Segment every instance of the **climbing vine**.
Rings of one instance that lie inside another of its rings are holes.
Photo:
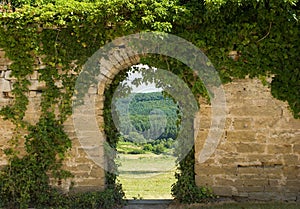
[[[254,1],[250,0],[244,1],[237,1],[233,0],[223,1],[206,1],[206,5],[193,0],[182,0],[181,3],[187,7],[190,12],[185,19],[185,23],[186,27],[175,26],[173,30],[174,33],[190,41],[203,50],[219,72],[224,82],[229,82],[234,78],[256,77],[261,78],[263,82],[271,87],[272,95],[276,98],[288,102],[295,118],[300,118],[300,110],[299,61],[298,53],[300,48],[299,39],[300,28],[299,27],[299,1],[284,1],[266,0]],[[265,77],[272,77],[272,82],[267,84]]]
[[[13,90],[14,99],[12,103],[1,110],[1,114],[4,118],[13,122],[16,128],[14,137],[11,141],[11,147],[5,150],[10,163],[0,172],[0,192],[1,206],[17,208],[40,207],[50,206],[48,207],[83,208],[106,208],[111,207],[115,204],[122,204],[123,193],[119,185],[115,184],[115,176],[108,173],[105,194],[99,193],[93,193],[86,195],[69,197],[61,194],[50,185],[50,177],[56,179],[58,183],[63,179],[72,177],[71,173],[61,168],[67,152],[71,147],[71,141],[63,128],[63,124],[71,113],[71,98],[73,94],[76,79],[81,67],[92,54],[101,46],[119,36],[147,29],[169,31],[171,26],[167,16],[170,12],[175,14],[176,6],[168,1],[158,3],[147,1],[142,1],[137,6],[121,0],[115,1],[101,1],[94,3],[74,1],[49,1],[44,3],[31,1],[25,2],[13,2],[12,7],[8,4],[0,10],[7,10],[0,14],[0,47],[4,49],[8,58],[14,62],[10,68],[15,79]],[[45,85],[39,90],[41,95],[40,114],[38,122],[33,124],[25,119],[28,102],[27,93],[31,84],[29,77],[34,71],[38,69],[39,81]],[[112,137],[109,143],[113,148],[116,143]],[[19,155],[20,150],[24,146],[25,155]]]
[[[0,7],[0,47],[4,49],[6,56],[14,62],[10,67],[15,80],[12,91],[14,98],[12,104],[1,109],[0,113],[4,119],[10,120],[15,126],[15,135],[10,142],[12,146],[5,150],[9,163],[0,173],[0,190],[1,204],[5,206],[25,208],[29,206],[42,207],[54,202],[59,203],[58,196],[49,183],[50,176],[58,181],[73,176],[70,172],[62,169],[62,163],[72,145],[70,140],[63,127],[64,123],[71,114],[71,100],[76,79],[81,67],[91,55],[101,47],[115,38],[133,33],[152,30],[172,33],[182,37],[191,42],[204,51],[218,71],[223,82],[229,82],[234,78],[259,77],[269,86],[274,97],[288,102],[295,118],[300,118],[300,71],[299,66],[300,60],[299,2],[295,0],[249,0],[245,1],[231,0],[206,1],[192,0],[106,0],[102,1],[48,0],[41,1],[33,0],[24,1],[3,1]],[[180,162],[180,171],[176,176],[178,182],[173,187],[173,195],[182,202],[197,202],[203,197],[212,196],[208,190],[196,187],[194,179],[194,149],[188,156]],[[195,80],[193,74],[182,64],[169,58],[161,57],[153,57],[143,62],[164,69],[169,69],[187,82],[195,96],[206,94],[200,81],[190,82]],[[40,90],[41,98],[39,122],[33,124],[25,119],[28,102],[27,94],[31,85],[29,76],[38,69],[39,81],[46,85]],[[109,121],[105,121],[105,130],[112,148],[116,145],[116,136],[112,134],[114,128]],[[108,174],[107,179],[108,189],[120,189],[115,187],[115,176]],[[83,200],[74,197],[79,205],[96,194],[92,194]],[[113,90],[106,90],[106,98],[112,95]],[[120,196],[110,195],[115,201],[123,196],[119,192]],[[20,155],[20,149],[24,146],[25,154]],[[266,82],[266,77],[272,77],[271,83]],[[110,114],[107,108],[105,113]]]

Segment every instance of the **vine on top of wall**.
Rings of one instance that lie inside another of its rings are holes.
[[[58,179],[70,177],[71,173],[60,169],[66,152],[71,146],[71,141],[63,130],[63,123],[71,113],[71,102],[76,74],[80,72],[80,68],[91,55],[100,47],[117,37],[142,31],[153,30],[173,33],[186,39],[202,49],[215,66],[224,82],[229,82],[233,78],[274,76],[270,85],[272,94],[277,98],[288,102],[295,118],[300,118],[300,85],[299,52],[300,48],[299,5],[298,0],[250,0],[246,1],[226,0],[221,1],[177,0],[172,1],[162,0],[123,0],[87,1],[47,0],[41,1],[28,0],[24,1],[5,1],[0,7],[0,47],[6,51],[6,56],[14,62],[11,66],[12,74],[16,79],[13,90],[14,99],[12,105],[3,108],[0,112],[3,117],[13,122],[16,126],[16,136],[11,140],[12,146],[5,151],[9,158],[9,165],[0,172],[0,194],[3,204],[12,204],[16,207],[26,208],[29,204],[38,205],[50,203],[55,198],[49,194],[52,189],[49,185],[49,172]],[[43,57],[42,61],[45,68],[38,69],[39,79],[47,84],[42,92],[41,115],[36,125],[24,120],[28,102],[27,94],[30,83],[28,77],[35,71],[35,57]],[[199,201],[187,195],[190,188],[195,188],[193,166],[194,160],[192,152],[180,164],[181,172],[177,174],[178,182],[173,188],[173,193],[177,199],[186,202]],[[163,57],[157,57],[144,61],[153,66],[169,69],[187,82],[195,95],[204,94],[205,90],[199,81],[191,82],[195,79],[185,66],[175,60]],[[19,156],[16,148],[24,140],[26,156]],[[209,194],[209,192],[195,189],[193,194]],[[56,80],[61,80],[63,85],[57,85]],[[190,187],[183,187],[188,181]],[[21,134],[21,127],[26,134]],[[113,183],[114,177],[108,183]]]

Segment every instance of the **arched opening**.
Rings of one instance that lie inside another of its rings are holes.
[[[118,87],[115,91],[116,96],[113,100],[111,108],[115,108],[112,112],[115,124],[119,132],[117,147],[117,153],[115,162],[118,166],[118,175],[117,179],[121,183],[127,199],[172,199],[171,188],[175,182],[176,158],[175,154],[176,140],[180,126],[179,121],[180,110],[177,104],[170,95],[167,95],[162,86],[158,87],[161,81],[156,79],[151,74],[157,72],[157,69],[151,69],[146,65],[135,65],[126,71],[126,78],[119,83]]]
[[[80,135],[89,136],[95,140],[89,140],[89,146],[85,150],[91,159],[106,170],[106,185],[116,184],[116,171],[115,161],[119,132],[111,117],[112,111],[111,104],[115,90],[120,83],[115,77],[125,77],[125,69],[140,62],[140,54],[144,55],[153,53],[162,54],[163,62],[165,61],[164,57],[170,57],[172,62],[178,60],[183,63],[175,70],[179,71],[175,73],[170,73],[169,62],[165,62],[165,69],[169,70],[162,73],[156,72],[153,75],[160,80],[164,79],[165,83],[166,92],[173,97],[175,101],[179,101],[182,113],[180,131],[178,135],[178,148],[177,159],[180,165],[180,173],[176,174],[177,183],[172,188],[172,192],[178,199],[185,198],[187,194],[193,198],[194,194],[201,198],[201,188],[198,188],[195,183],[194,166],[195,162],[194,149],[194,118],[198,108],[193,91],[202,90],[204,86],[198,85],[201,76],[206,76],[207,79],[205,84],[210,88],[210,92],[219,93],[213,88],[216,81],[214,71],[211,70],[210,63],[197,49],[193,49],[195,54],[199,53],[200,57],[194,57],[191,62],[187,54],[183,52],[178,54],[178,49],[174,46],[177,50],[175,54],[170,45],[166,45],[166,39],[163,43],[159,43],[160,39],[155,39],[154,45],[161,45],[165,44],[168,48],[144,48],[147,52],[143,51],[144,44],[140,50],[140,45],[136,46],[138,51],[132,51],[131,44],[136,43],[133,41],[129,41],[129,48],[119,40],[109,45],[108,49],[101,50],[93,55],[86,66],[89,70],[81,79],[85,92],[90,92],[84,97],[91,108],[97,106],[96,117],[98,129],[94,132],[92,128],[85,126],[86,130],[79,130]],[[215,140],[210,143],[206,143],[203,147],[208,146],[213,149],[207,149],[199,155],[205,160],[210,155],[218,141]],[[106,152],[104,163],[100,162],[103,157],[94,150],[103,150],[102,154]],[[217,126],[223,121],[211,121]],[[154,41],[152,36],[146,38],[150,41]],[[176,39],[174,43],[179,41],[183,44],[182,40]],[[174,74],[179,74],[181,77],[176,76],[174,81]],[[96,112],[90,111],[91,117]],[[95,106],[95,97],[97,97],[97,103]],[[85,121],[90,121],[87,116]],[[101,137],[101,143],[97,138]],[[215,135],[219,135],[218,130]],[[191,185],[188,187],[183,185]],[[190,70],[195,68],[195,71]],[[199,66],[194,63],[200,64]]]

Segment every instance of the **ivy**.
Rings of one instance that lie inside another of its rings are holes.
[[[72,146],[70,139],[63,129],[63,124],[72,113],[71,104],[75,81],[82,66],[90,56],[102,46],[118,37],[138,32],[155,30],[172,33],[188,40],[204,51],[218,71],[223,82],[230,82],[233,78],[258,77],[263,79],[268,76],[273,77],[272,82],[268,84],[274,97],[288,102],[295,118],[300,118],[300,85],[299,52],[300,48],[299,11],[299,2],[295,0],[212,0],[208,1],[190,0],[106,0],[102,1],[48,0],[20,0],[16,1],[4,1],[0,8],[0,47],[4,49],[8,58],[14,62],[10,67],[15,80],[12,93],[14,97],[12,104],[1,109],[0,114],[15,124],[15,135],[10,142],[12,146],[5,151],[10,162],[0,173],[0,194],[3,205],[24,208],[30,206],[41,207],[55,203],[58,208],[60,192],[49,186],[50,175],[58,180],[72,177],[71,173],[62,169],[62,163],[67,152]],[[210,190],[195,186],[194,173],[194,149],[179,164],[181,169],[176,175],[177,181],[172,190],[173,195],[182,202],[198,202],[204,197],[211,197]],[[202,84],[185,65],[173,59],[159,56],[150,56],[143,63],[170,70],[187,83],[196,97],[203,95],[207,97],[206,91]],[[37,69],[40,82],[45,83],[45,87],[40,90],[41,100],[39,121],[34,124],[24,119],[29,101],[27,93],[31,84],[29,77]],[[105,130],[110,146],[115,148],[118,136],[110,115],[109,103],[115,87],[127,74],[120,73],[111,86],[105,92]],[[107,198],[119,204],[122,197],[121,187],[116,182],[116,175],[107,173]],[[82,208],[95,197],[106,197],[101,192],[73,197]],[[25,155],[19,156],[20,148],[24,147]],[[103,203],[92,201],[95,205],[90,207],[99,207]],[[115,167],[113,159],[109,159],[109,165]],[[69,209],[73,207],[70,199]],[[112,190],[116,192],[114,197]]]
[[[66,153],[71,147],[71,141],[63,128],[63,124],[72,112],[71,103],[76,79],[81,67],[92,54],[101,46],[119,36],[147,29],[155,29],[163,31],[170,31],[171,25],[168,21],[168,14],[176,9],[176,5],[168,1],[164,1],[160,3],[153,1],[139,1],[140,8],[121,0],[109,1],[86,2],[72,1],[14,1],[10,10],[9,5],[5,5],[6,12],[0,14],[0,46],[5,50],[7,57],[14,62],[10,67],[15,78],[13,91],[14,99],[12,105],[5,107],[0,111],[4,118],[13,122],[16,127],[16,136],[11,141],[12,147],[5,151],[9,158],[9,164],[0,172],[0,189],[1,205],[8,207],[21,208],[50,206],[72,208],[96,208],[100,207],[109,208],[116,204],[122,204],[123,193],[113,174],[107,174],[107,187],[106,191],[107,197],[100,198],[103,193],[87,194],[80,196],[66,197],[50,185],[50,177],[56,179],[58,183],[63,179],[72,177],[71,173],[62,169],[62,163],[65,158]],[[31,84],[29,77],[37,68],[39,76],[39,81],[46,85],[40,90],[41,98],[39,121],[34,124],[24,119],[28,103],[27,93]],[[107,139],[111,147],[116,146],[115,136],[111,136]],[[19,149],[24,146],[25,155],[19,155]],[[115,166],[112,158],[110,166]],[[107,135],[109,136],[111,131],[107,130]],[[60,195],[66,201],[61,201]]]

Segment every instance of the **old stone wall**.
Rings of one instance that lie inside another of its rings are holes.
[[[71,171],[75,177],[65,182],[52,182],[52,184],[62,187],[64,190],[68,191],[72,181],[74,184],[74,191],[81,191],[102,190],[105,186],[105,174],[103,169],[90,160],[77,138],[74,128],[71,116],[65,123],[65,129],[72,141],[72,148],[67,155],[67,158],[64,165],[66,169]],[[28,92],[29,102],[28,108],[26,114],[25,119],[31,123],[37,123],[39,116],[39,106],[41,99],[41,90],[44,86],[44,84],[38,81],[38,70],[44,67],[40,60],[37,57],[35,69],[36,69],[30,77],[31,85]],[[11,61],[5,58],[5,52],[0,49],[0,108],[11,103],[13,99],[11,91],[13,87],[14,78],[10,76],[11,72],[10,67]],[[9,146],[9,142],[15,132],[21,130],[16,130],[13,124],[0,117],[0,167],[8,163],[3,151]],[[23,143],[21,138],[20,143],[20,153],[22,154]]]
[[[275,200],[273,199],[290,200],[300,199],[300,120],[295,120],[289,111],[287,103],[274,99],[271,95],[269,89],[256,79],[242,79],[224,85],[227,103],[226,116],[226,123],[224,133],[216,149],[209,159],[202,163],[199,156],[207,137],[211,121],[210,113],[211,107],[201,99],[201,110],[195,119],[200,125],[198,134],[195,138],[196,178],[197,185],[211,187],[217,195],[226,196],[247,197],[252,199]],[[67,182],[62,182],[60,186],[67,190],[73,180],[76,190],[105,189],[105,170],[88,157],[87,151],[78,138],[74,125],[74,121],[71,116],[65,123],[65,129],[74,143],[65,162],[65,168],[71,171],[75,177]],[[103,93],[105,88],[119,71],[139,62],[139,57],[119,51],[112,55],[110,62],[100,69],[99,85],[89,89],[89,94],[96,97],[96,119],[100,132],[103,132]],[[38,70],[44,67],[41,61],[37,59],[36,64],[36,71],[29,77],[32,84],[28,93],[29,103],[26,119],[32,123],[38,120],[41,91],[43,83],[38,82]],[[14,80],[10,75],[10,67],[11,61],[4,57],[5,53],[0,50],[0,108],[11,103],[13,99],[11,92]],[[0,167],[7,163],[3,150],[7,147],[10,139],[15,131],[15,127],[9,122],[0,117]],[[103,146],[101,142],[105,141],[105,136],[101,136],[97,158],[103,158]],[[54,186],[59,183],[53,182]],[[83,114],[81,120],[85,119]]]
[[[74,192],[82,191],[103,190],[105,187],[105,163],[103,142],[105,141],[103,112],[104,104],[104,93],[105,87],[111,83],[114,77],[118,72],[138,63],[139,63],[139,56],[137,56],[130,50],[120,47],[120,50],[114,51],[110,55],[110,60],[101,60],[102,64],[99,70],[98,81],[97,85],[92,85],[88,91],[88,95],[94,98],[94,107],[84,106],[83,109],[78,109],[84,113],[75,114],[75,117],[69,117],[65,124],[65,130],[72,141],[72,148],[68,153],[64,165],[65,169],[70,170],[75,177],[62,182],[52,182],[52,184],[61,187],[67,192],[72,184]],[[25,118],[29,122],[34,124],[38,121],[39,115],[39,106],[41,99],[41,90],[45,87],[44,83],[38,81],[38,70],[45,67],[41,59],[37,57],[35,63],[35,71],[29,78],[31,83],[28,94],[29,102]],[[0,49],[0,108],[10,104],[13,100],[12,88],[15,80],[11,75],[11,71],[10,66],[12,62],[5,57],[5,52]],[[10,146],[9,142],[15,132],[20,130],[15,129],[14,125],[0,117],[0,168],[8,163],[4,153],[4,149]],[[94,130],[90,131],[89,126],[92,121],[90,116],[96,119],[96,123],[90,126],[96,125],[99,131],[95,137]],[[24,153],[24,146],[21,138],[19,148],[20,154]],[[123,45],[123,43],[116,42],[115,45]],[[79,127],[74,125],[79,122]],[[56,85],[60,85],[59,80]]]
[[[241,80],[235,80],[231,83],[224,85],[227,103],[227,112],[225,130],[223,135],[213,155],[205,163],[199,163],[199,153],[202,149],[204,145],[210,125],[211,106],[201,100],[201,110],[197,117],[200,124],[200,130],[195,140],[196,152],[195,154],[196,162],[195,168],[197,185],[211,187],[216,194],[222,196],[227,196],[246,197],[251,199],[268,200],[293,200],[300,199],[300,120],[294,119],[288,108],[288,104],[273,98],[270,93],[270,89],[265,86],[257,79],[245,79]]]

